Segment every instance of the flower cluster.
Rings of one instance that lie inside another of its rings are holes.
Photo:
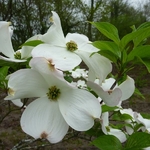
[[[0,59],[13,62],[25,62],[30,57],[29,68],[17,70],[17,71],[9,75],[8,80],[8,96],[5,97],[5,100],[11,100],[16,105],[20,107],[24,104],[20,100],[26,98],[32,98],[36,99],[29,103],[24,111],[23,111],[20,122],[22,130],[36,139],[39,138],[44,138],[52,143],[56,143],[62,140],[67,133],[69,128],[69,126],[75,130],[80,131],[86,131],[93,127],[95,120],[98,120],[104,134],[116,136],[120,141],[122,143],[127,140],[127,135],[131,135],[134,131],[134,127],[138,124],[144,125],[137,130],[141,130],[144,132],[150,132],[150,120],[143,118],[139,113],[134,112],[130,109],[123,109],[121,105],[123,101],[129,99],[135,91],[134,79],[128,76],[120,83],[118,84],[116,80],[109,76],[112,71],[112,61],[98,53],[99,49],[93,46],[92,42],[83,34],[73,33],[68,33],[65,38],[63,32],[59,16],[56,12],[52,12],[53,15],[50,19],[51,25],[47,32],[43,35],[39,34],[32,37],[26,41],[26,43],[30,41],[40,41],[40,43],[35,46],[27,45],[23,45],[20,49],[15,52],[11,42],[12,29],[9,22],[2,21],[0,24],[0,35],[0,51],[3,55]],[[122,114],[128,115],[128,118],[124,120],[126,121],[125,130],[114,128],[109,122],[109,110],[103,111],[104,107],[113,108],[113,111]],[[87,67],[82,69],[81,61],[82,61]],[[70,82],[66,77],[72,77]]]

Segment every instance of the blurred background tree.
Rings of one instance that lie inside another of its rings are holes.
[[[15,50],[17,50],[19,46],[29,38],[36,34],[44,34],[50,26],[49,19],[51,15],[51,11],[56,11],[60,17],[63,30],[65,35],[69,32],[76,32],[87,35],[91,41],[98,39],[105,39],[93,26],[86,21],[106,21],[111,23],[115,25],[118,29],[121,37],[130,32],[131,32],[130,26],[135,25],[137,28],[142,22],[149,21],[150,11],[150,1],[148,0],[146,4],[142,7],[134,7],[130,5],[128,0],[74,0],[44,0],[46,1],[40,0],[0,0],[0,20],[11,21],[14,28],[14,33],[12,39]]]

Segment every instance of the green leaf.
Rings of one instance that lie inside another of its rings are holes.
[[[32,41],[28,41],[21,45],[20,47],[25,46],[33,46],[34,47],[45,42],[41,41],[42,40],[34,40]]]
[[[8,75],[8,71],[9,67],[8,66],[4,66],[0,68],[0,88],[4,89],[6,87],[7,83],[6,76]]]
[[[148,119],[150,119],[150,114],[146,113],[139,113],[141,114],[143,118]]]
[[[150,34],[150,31],[149,33],[150,27],[150,22],[146,22],[142,24],[137,28],[137,31],[143,30],[143,33],[137,37],[135,38],[134,43],[134,47],[136,47],[143,41],[147,39],[148,36],[149,38]],[[145,30],[145,34],[144,32]]]
[[[0,60],[0,67],[5,66],[9,66],[11,71],[11,73],[19,69],[24,68],[27,64],[28,66],[28,63],[31,58],[28,58],[26,62],[11,62],[4,60]]]
[[[14,66],[14,65],[18,63],[16,62],[11,62],[3,60],[0,60],[0,66]]]
[[[133,130],[134,128],[134,132],[138,132],[141,127],[143,127],[143,124],[140,123],[140,124],[137,123],[135,124]]]
[[[113,111],[116,109],[118,109],[118,107],[117,106],[111,107],[106,105],[102,105],[102,113],[106,112]]]
[[[91,22],[91,24],[95,26],[98,30],[108,38],[115,42],[118,46],[120,41],[117,28],[113,25],[107,22]]]
[[[8,66],[4,66],[0,68],[0,73],[1,73],[5,76],[7,76],[8,71],[9,67]]]
[[[143,64],[144,64],[150,74],[150,59],[145,59],[147,58],[140,59],[142,58],[138,57],[136,58]]]
[[[135,88],[134,94],[140,97],[140,98],[145,99],[144,95],[140,92],[138,88]]]
[[[87,131],[85,131],[85,134],[89,135],[87,136],[91,136],[98,137],[104,135],[103,131],[100,129],[100,122],[99,121],[95,121],[94,126],[90,129]]]
[[[119,112],[115,112],[112,117],[113,120],[122,121],[128,120],[132,120],[132,117],[130,115],[126,114],[122,114],[118,111]]]
[[[150,45],[142,45],[144,46],[140,46],[135,48],[129,53],[128,57],[128,61],[129,61],[133,60],[135,56],[142,58],[150,58]]]
[[[144,23],[140,25],[137,29],[138,30],[144,28],[150,27],[150,22],[144,22]]]
[[[1,81],[5,80],[6,76],[7,76],[9,67],[8,66],[4,66],[0,68],[0,81]]]
[[[64,76],[65,80],[69,82],[70,84],[73,80],[73,78],[71,76]]]
[[[92,127],[92,128],[85,132],[85,134],[89,135],[87,136],[92,136],[97,137],[101,135],[104,135],[104,133],[102,132],[103,131],[98,128],[97,130]],[[100,128],[100,125],[99,126]]]
[[[102,50],[98,51],[98,53],[107,58],[113,62],[116,63],[118,59],[118,58],[115,54],[108,50]]]
[[[116,46],[118,45],[113,42],[109,41],[96,41],[92,43],[93,45],[94,46],[99,49],[102,50],[109,50],[110,51],[118,57],[122,56],[121,55],[119,48],[120,47]]]
[[[132,128],[132,126],[130,124],[123,122],[122,123],[116,124],[115,125],[110,123],[110,126],[115,129],[120,129],[121,130],[126,126],[128,126]]]
[[[119,139],[112,135],[104,135],[99,137],[93,141],[92,140],[92,144],[101,150],[121,150],[122,148],[121,141],[120,143]]]
[[[137,133],[133,133],[128,139],[125,145],[125,149],[123,150],[142,150],[142,149],[150,146],[150,134],[142,132],[135,132]]]
[[[120,47],[122,50],[125,49],[125,48],[130,41],[133,41],[134,43],[134,47],[136,47],[146,38],[150,36],[150,27],[146,28],[143,28],[139,30],[137,30],[124,36],[121,40],[120,45]]]
[[[126,51],[122,51],[122,63],[126,63],[127,61],[128,56]]]

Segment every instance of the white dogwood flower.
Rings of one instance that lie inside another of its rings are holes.
[[[91,53],[89,52],[82,51],[78,51],[77,54],[81,57],[84,62],[88,67],[89,69],[88,76],[88,80],[91,81],[95,81],[95,79],[99,79],[99,84],[100,84],[105,80],[107,76],[112,70],[112,65],[110,61],[106,58],[105,57],[100,55],[101,54],[96,53],[91,56]]]
[[[126,80],[119,85],[117,83],[114,89],[117,88],[119,88],[122,92],[121,101],[127,100],[127,99],[131,97],[135,90],[135,84],[134,79],[129,76],[127,76]],[[106,91],[110,90],[111,87],[115,81],[115,79],[112,78],[106,79],[104,83],[103,82],[101,87]]]
[[[75,78],[83,78],[87,79],[88,75],[88,71],[85,69],[81,69],[77,68],[77,69],[69,71],[70,72],[72,77]]]
[[[103,100],[106,105],[110,106],[114,106],[119,105],[119,103],[127,99],[132,96],[132,95],[134,92],[135,88],[134,81],[131,77],[127,76],[127,79],[122,83],[118,86],[117,84],[114,88],[115,89],[111,89],[111,86],[114,84],[115,80],[116,79],[110,78],[105,80],[105,82],[103,82],[101,86],[96,83],[89,81],[88,80],[87,85],[94,91],[95,91],[98,96]]]
[[[89,129],[93,126],[95,118],[100,118],[101,112],[101,107],[99,103],[95,97],[89,92],[85,90],[79,89],[70,84],[65,80],[64,80],[62,72],[55,69],[54,65],[49,61],[44,58],[33,58],[30,62],[31,69],[22,69],[12,74],[9,79],[8,84],[9,90],[8,95],[4,100],[14,100],[18,98],[22,98],[37,97],[37,99],[30,103],[24,111],[21,118],[21,126],[23,131],[37,139],[38,138],[44,138],[48,139],[51,143],[55,143],[60,141],[64,137],[68,130],[68,125],[74,129],[80,131],[85,131]]]
[[[98,49],[94,47],[86,36],[82,34],[74,33],[69,33],[64,37],[59,16],[55,12],[51,12],[54,14],[51,18],[52,25],[47,32],[42,36],[40,36],[41,40],[46,43],[44,44],[39,44],[41,45],[35,47],[32,52],[32,57],[44,57],[48,59],[51,59],[55,65],[55,67],[61,70],[65,71],[69,71],[73,69],[80,64],[82,60],[84,61],[91,71],[89,72],[91,72],[90,76],[96,73],[96,77],[101,78],[102,78],[103,81],[107,75],[111,72],[112,68],[112,66],[109,60],[105,58],[97,57],[96,58],[96,62],[92,60],[95,59],[95,55],[94,54],[91,58],[90,56],[92,52],[96,52],[99,50]],[[105,64],[105,66],[104,67],[100,64]],[[103,68],[104,69],[100,69],[98,68]],[[93,68],[91,69],[91,67],[95,67]]]
[[[0,55],[0,59],[8,61],[17,62],[24,62],[27,60],[21,60],[21,53],[19,51],[15,52],[12,45],[11,38],[13,32],[10,26],[9,27],[10,23],[11,22],[1,21],[0,22],[0,46],[1,44],[0,48],[0,52],[4,55],[5,55],[5,57]]]
[[[126,114],[131,116],[131,119],[129,119],[125,120],[125,123],[129,125],[125,125],[126,132],[130,135],[134,132],[134,128],[136,124],[135,122],[134,115],[134,111],[130,108],[126,109],[120,108],[119,110],[121,114]]]
[[[115,129],[110,126],[109,125],[109,121],[108,116],[109,118],[109,113],[107,112],[103,113],[102,112],[101,121],[102,131],[107,135],[113,135],[119,139],[121,143],[125,142],[127,138],[126,137],[125,133],[123,132],[119,129]]]
[[[134,112],[134,117],[135,121],[139,124],[143,124],[144,125],[140,128],[143,132],[147,131],[146,132],[150,133],[150,119],[143,118],[141,114],[136,112]]]

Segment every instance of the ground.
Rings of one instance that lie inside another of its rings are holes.
[[[20,122],[20,117],[23,110],[17,109],[19,108],[13,105],[13,104],[3,100],[6,95],[5,91],[0,91],[0,120],[1,118],[0,127],[0,150],[11,150],[9,149],[16,150],[25,150],[29,149],[36,150],[97,150],[97,148],[96,148],[90,144],[90,140],[89,137],[85,137],[83,133],[74,132],[71,128],[69,131],[69,135],[66,136],[63,141],[57,144],[51,144],[48,142],[44,140],[35,140],[28,136],[24,133],[21,130],[19,122]],[[134,111],[148,113],[150,114],[150,83],[149,79],[150,75],[142,68],[138,67],[139,68],[135,71],[137,72],[131,72],[131,76],[135,79],[136,83],[136,85],[141,92],[145,96],[145,100],[141,98],[141,97],[134,94],[128,101],[124,101],[123,106],[125,108],[132,108]],[[15,110],[10,113],[8,113],[10,109]],[[5,114],[7,116],[4,118]]]

